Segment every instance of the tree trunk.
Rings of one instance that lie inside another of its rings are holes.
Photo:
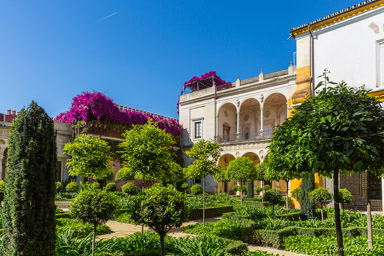
[[[321,221],[323,222],[324,221],[323,212],[323,207],[321,205]]]
[[[161,251],[161,255],[164,256],[165,256],[165,248],[164,244],[165,236],[166,235],[160,234]]]
[[[333,181],[334,183],[334,201],[335,215],[336,233],[337,237],[338,253],[339,256],[344,256],[343,240],[341,227],[339,201],[339,178],[338,176],[339,172],[337,169],[334,173]]]
[[[290,180],[286,181],[287,185],[286,192],[286,209],[289,209],[289,195],[288,197],[289,191],[289,181]]]
[[[370,249],[370,251],[373,247],[373,242],[372,225],[371,207],[371,202],[368,198],[367,203],[367,217],[368,235],[368,249]]]
[[[242,182],[240,182],[240,186],[241,198],[241,206],[243,203],[243,195]]]
[[[205,226],[205,177],[204,175],[202,179],[203,183],[203,226]]]
[[[92,243],[92,256],[94,256],[95,252],[95,241],[97,226],[97,224],[94,224],[93,236]]]

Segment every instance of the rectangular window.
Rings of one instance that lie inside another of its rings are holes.
[[[202,122],[200,121],[196,122],[195,123],[195,136],[196,140],[197,138],[201,138],[202,136]]]
[[[382,40],[377,42],[377,87],[379,87],[384,86],[384,40]]]

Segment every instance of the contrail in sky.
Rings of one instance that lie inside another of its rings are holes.
[[[115,13],[112,13],[100,19],[99,21],[102,21],[112,17],[117,14],[117,12],[113,12]]]

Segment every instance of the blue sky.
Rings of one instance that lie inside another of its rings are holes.
[[[357,3],[357,1],[338,0],[280,1],[172,0],[123,0],[119,1],[77,0],[56,1],[48,0],[1,0],[0,5],[0,112],[4,113],[9,108],[18,110],[35,100],[52,116],[68,110],[74,96],[84,91],[99,91],[104,93],[117,103],[169,116],[177,117],[176,103],[184,82],[191,78],[212,70],[217,72],[224,80],[233,81],[239,76],[243,79],[259,75],[261,68],[267,73],[287,68],[295,50],[295,39],[288,40],[290,28],[306,23]]]

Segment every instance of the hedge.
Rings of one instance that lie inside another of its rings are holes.
[[[223,213],[232,212],[234,212],[233,206],[221,206],[217,207],[209,207],[205,209],[205,218],[217,217],[222,216]],[[190,211],[189,220],[193,220],[202,219],[203,217],[203,209],[199,208],[201,209],[191,209]]]
[[[285,237],[297,235],[301,235],[313,237],[326,236],[336,236],[336,228],[315,228],[293,227],[295,226],[288,227],[278,230],[267,230],[255,229],[255,225],[244,229],[242,235],[242,241],[250,244],[259,245],[276,248],[283,248],[283,241]],[[367,236],[367,228],[359,227],[353,227],[349,228],[342,228],[343,237]],[[384,229],[373,229],[373,234],[376,235],[384,236]]]
[[[54,216],[56,216],[56,219],[63,218],[71,218],[71,214],[68,212],[64,212],[66,213],[58,213]]]
[[[279,218],[281,218],[286,219],[290,221],[299,221],[300,219],[300,212],[296,212],[294,213],[290,213],[277,215],[274,217]]]
[[[247,243],[257,245],[261,245],[266,247],[281,248],[283,247],[283,242],[284,238],[289,236],[296,235],[296,228],[294,227],[288,227],[278,230],[275,231],[271,230],[267,230],[255,229],[252,227],[248,228],[244,228],[242,235],[242,240]]]
[[[233,255],[244,255],[247,253],[248,249],[248,244],[245,243],[241,241],[236,241],[228,239],[223,239],[230,242],[229,243],[226,247],[228,249],[228,253],[226,255],[230,256]]]

